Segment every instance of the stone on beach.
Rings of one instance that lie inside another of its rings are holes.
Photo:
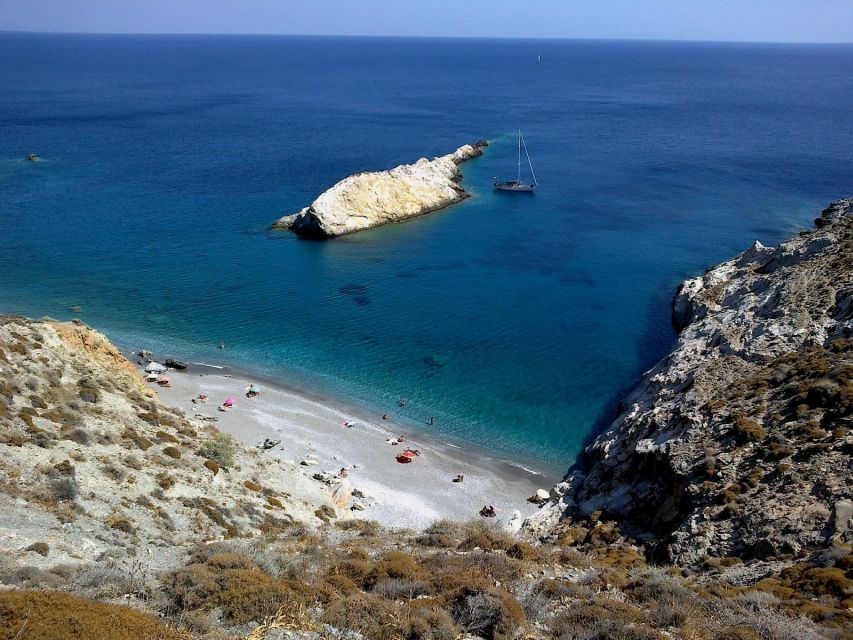
[[[532,503],[540,504],[545,502],[549,499],[550,495],[548,491],[542,489],[538,489],[535,493],[528,498],[528,501]]]

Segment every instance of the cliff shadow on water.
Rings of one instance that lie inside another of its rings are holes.
[[[582,443],[582,447],[566,473],[566,478],[575,471],[586,472],[586,453],[587,447],[593,443],[597,437],[606,431],[626,408],[624,402],[632,390],[638,385],[645,373],[666,357],[675,343],[678,334],[672,322],[672,305],[679,283],[669,283],[658,287],[646,308],[644,327],[636,342],[636,359],[638,366],[631,381],[625,384],[608,394],[603,409],[591,426]]]

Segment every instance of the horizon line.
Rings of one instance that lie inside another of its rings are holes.
[[[318,38],[354,38],[373,39],[388,38],[411,39],[492,40],[570,41],[685,43],[708,44],[733,44],[826,46],[853,45],[853,41],[799,41],[765,40],[719,40],[697,39],[657,38],[582,37],[578,36],[514,36],[454,35],[406,35],[384,34],[329,34],[313,33],[309,34],[287,33],[253,33],[247,32],[235,33],[213,32],[123,32],[97,31],[62,31],[6,29],[0,28],[0,34],[56,35],[81,36],[193,36],[204,37],[295,37]]]

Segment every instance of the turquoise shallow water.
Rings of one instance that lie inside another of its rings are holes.
[[[42,36],[0,33],[0,306],[6,312],[81,318],[129,347],[146,347],[194,360],[229,363],[311,389],[336,394],[426,429],[429,416],[437,416],[436,435],[498,451],[544,469],[564,468],[628,386],[672,346],[668,301],[679,281],[759,240],[774,244],[807,225],[826,201],[853,193],[853,47],[544,41],[225,37]],[[296,211],[345,175],[446,153],[482,137],[493,141],[485,156],[464,165],[465,185],[474,196],[458,206],[417,220],[322,243],[305,241],[267,228],[279,215]],[[491,181],[514,173],[514,129],[523,126],[541,186],[533,197],[494,193]],[[30,150],[43,156],[37,164],[22,160]]]

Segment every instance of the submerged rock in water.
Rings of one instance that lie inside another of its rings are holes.
[[[401,165],[389,170],[356,174],[339,182],[322,194],[309,206],[297,213],[283,217],[273,224],[273,228],[290,229],[303,237],[326,238],[347,234],[406,219],[441,209],[469,196],[459,184],[462,176],[458,164],[481,155],[488,142],[480,141],[473,145],[464,145],[452,153],[429,160],[422,158],[413,164]]]

